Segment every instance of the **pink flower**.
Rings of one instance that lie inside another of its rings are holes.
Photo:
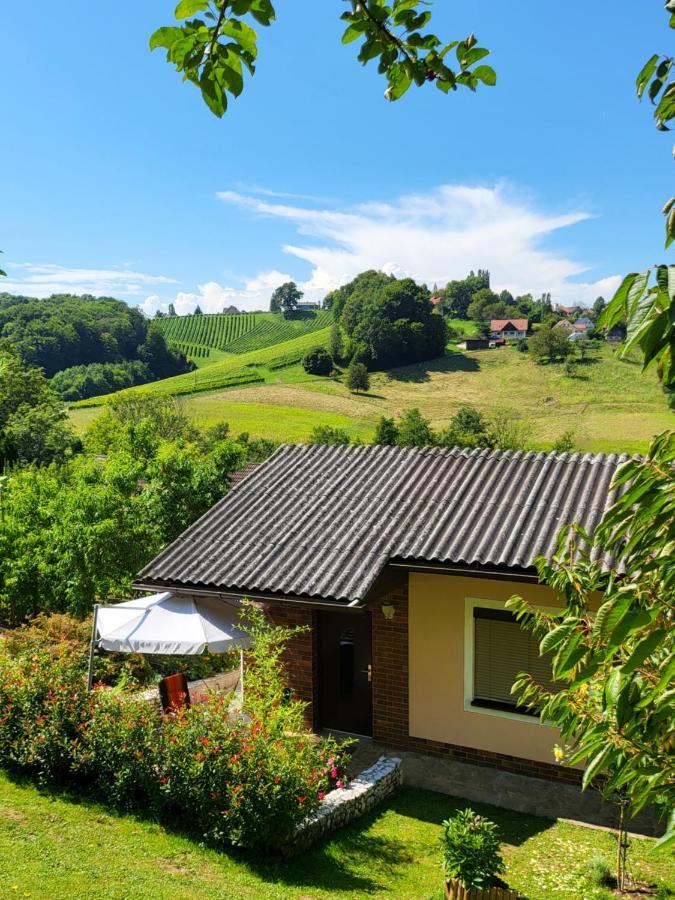
[[[324,791],[319,791],[318,794],[318,799],[321,801],[323,801],[326,795]]]
[[[345,783],[341,780],[338,780],[336,783],[336,787],[339,789],[341,789],[345,787]]]
[[[331,769],[331,777],[335,780],[338,776],[337,768],[334,765]]]

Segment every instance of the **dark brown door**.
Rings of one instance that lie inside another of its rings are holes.
[[[343,613],[321,612],[319,618],[319,675],[320,721],[322,727],[363,735],[372,735],[372,634],[370,613]]]

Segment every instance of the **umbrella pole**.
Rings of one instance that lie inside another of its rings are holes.
[[[242,699],[244,694],[244,654],[243,649],[240,649],[240,678],[239,682],[240,692]]]
[[[97,643],[96,637],[97,635],[97,621],[99,608],[100,604],[96,603],[94,607],[94,611],[91,636],[88,667],[87,688],[88,692],[91,692],[93,685],[93,678],[94,656]]]

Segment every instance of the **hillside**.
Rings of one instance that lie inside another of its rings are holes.
[[[250,386],[199,393],[184,399],[190,414],[203,425],[228,420],[233,430],[289,441],[306,441],[315,425],[325,424],[346,429],[352,437],[370,440],[379,415],[398,415],[405,409],[416,405],[435,427],[444,426],[461,405],[468,403],[491,415],[501,410],[532,424],[531,442],[535,447],[548,448],[565,430],[573,430],[578,448],[594,451],[623,450],[634,452],[646,449],[651,436],[672,425],[673,417],[653,371],[643,375],[637,361],[619,361],[611,347],[604,347],[595,360],[579,366],[576,377],[566,376],[562,366],[538,366],[526,355],[508,349],[464,354],[452,349],[444,359],[372,374],[370,391],[363,395],[351,394],[339,380],[307,377],[299,365],[273,369],[269,367],[293,346],[295,354],[300,352],[300,341],[313,345],[328,337],[329,329],[315,335],[225,361],[194,373],[133,390],[177,393],[176,386],[187,388],[193,378],[230,377],[245,364],[255,370],[254,360],[267,366],[257,368],[261,381]],[[75,425],[81,430],[98,414],[96,409],[71,410]]]
[[[219,361],[201,366],[195,371],[150,384],[132,388],[117,394],[178,396],[268,381],[279,381],[279,370],[298,365],[307,352],[314,347],[327,345],[331,328],[325,327],[267,347],[237,354],[221,354]],[[73,404],[74,407],[103,405],[109,397],[96,397]]]
[[[328,310],[303,310],[290,320],[277,313],[247,313],[179,316],[162,318],[157,321],[169,345],[175,347],[197,362],[221,356],[222,352],[240,354],[272,346],[329,326],[332,321],[332,313]],[[218,355],[213,351],[222,351]]]

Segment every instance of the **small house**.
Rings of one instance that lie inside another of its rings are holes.
[[[579,771],[555,764],[552,752],[559,735],[532,711],[517,705],[510,689],[518,673],[525,670],[547,685],[551,680],[550,662],[539,656],[538,641],[516,621],[504,604],[516,592],[541,609],[560,609],[564,600],[538,579],[535,558],[554,556],[560,527],[576,522],[591,533],[615,496],[609,485],[626,456],[377,446],[304,445],[280,447],[137,575],[137,588],[260,602],[272,622],[305,626],[286,649],[292,692],[307,703],[307,722],[315,731],[331,730],[370,737],[388,747],[567,784],[579,784]]]
[[[522,339],[527,337],[529,325],[528,319],[515,318],[511,319],[493,319],[490,323],[490,330],[492,338],[508,341]]]

